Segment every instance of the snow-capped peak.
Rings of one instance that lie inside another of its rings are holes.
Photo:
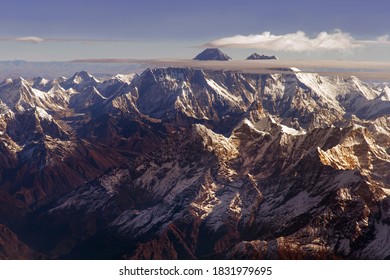
[[[82,71],[76,73],[70,78],[65,81],[61,82],[60,83],[60,84],[63,88],[67,90],[71,88],[72,88],[79,92],[83,91],[86,88],[90,86],[94,86],[101,82],[86,71]]]
[[[387,86],[385,86],[378,98],[384,101],[390,101],[390,88]]]
[[[290,67],[291,71],[296,72],[300,72],[302,71],[298,68],[294,67]]]
[[[37,84],[41,85],[45,85],[49,83],[50,82],[49,80],[42,77],[38,77],[34,79],[34,85]]]
[[[133,79],[135,77],[136,73],[132,73],[130,74],[118,74],[113,77],[115,79],[119,80],[128,84],[130,84],[130,83]]]
[[[72,82],[77,83],[75,84],[80,84],[81,82],[93,79],[96,82],[98,82],[98,80],[90,74],[89,73],[85,71],[81,71],[74,74],[73,77],[70,78]]]
[[[49,93],[52,93],[58,91],[65,91],[57,81],[54,81],[52,84],[52,86],[50,90],[49,89]]]
[[[7,78],[4,80],[4,84],[9,84],[13,82],[14,81],[10,78]]]
[[[307,133],[303,130],[297,130],[293,128],[289,127],[285,125],[280,124],[281,130],[283,133],[295,136],[301,135],[305,135]]]

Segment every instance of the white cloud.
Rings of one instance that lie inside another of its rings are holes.
[[[322,51],[349,51],[356,48],[363,47],[367,44],[373,42],[378,43],[387,42],[390,36],[386,35],[380,37],[375,41],[356,40],[349,34],[336,29],[333,33],[323,32],[319,33],[314,37],[310,38],[303,31],[281,35],[274,35],[267,31],[257,35],[250,35],[246,36],[242,35],[238,35],[219,39],[205,44],[205,46],[210,47],[248,48],[255,48],[267,50],[291,52]]]
[[[378,42],[383,42],[385,43],[390,41],[390,39],[389,41],[390,37],[387,33],[386,35],[379,36],[377,39]]]
[[[46,40],[42,38],[34,36],[28,36],[26,37],[22,37],[14,38],[15,41],[27,42],[32,43],[38,43],[45,42]],[[9,39],[12,40],[12,39],[13,38]]]

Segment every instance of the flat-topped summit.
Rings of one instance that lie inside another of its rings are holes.
[[[260,55],[257,53],[253,53],[253,54],[247,57],[246,60],[264,60],[279,59],[274,55],[270,56],[264,55]]]

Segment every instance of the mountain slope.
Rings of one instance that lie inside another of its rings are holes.
[[[219,50],[220,49],[214,48],[207,48],[196,56],[194,59],[195,60],[209,60],[226,61],[231,60],[231,57],[230,57]]]
[[[78,72],[69,79],[61,78],[51,81],[40,78],[30,81],[20,79],[3,81],[0,86],[0,222],[3,228],[4,258],[37,258],[170,259],[208,259],[212,258],[257,259],[384,259],[390,257],[389,237],[390,141],[389,102],[386,97],[387,89],[369,85],[355,78],[324,77],[292,69],[287,74],[253,74],[171,67],[148,70],[139,75],[114,77],[104,80],[97,79],[86,72]]]

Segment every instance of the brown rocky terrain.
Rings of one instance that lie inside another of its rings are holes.
[[[6,80],[0,84],[0,258],[11,259],[216,259],[385,259],[390,257],[390,212],[389,208],[390,180],[390,103],[386,97],[386,89],[365,83],[355,78],[326,77],[301,72],[294,68],[284,74],[249,74],[182,68],[147,69],[140,75],[133,75],[132,80],[117,76],[102,81],[84,72],[79,72],[68,79],[26,81],[22,79]]]

